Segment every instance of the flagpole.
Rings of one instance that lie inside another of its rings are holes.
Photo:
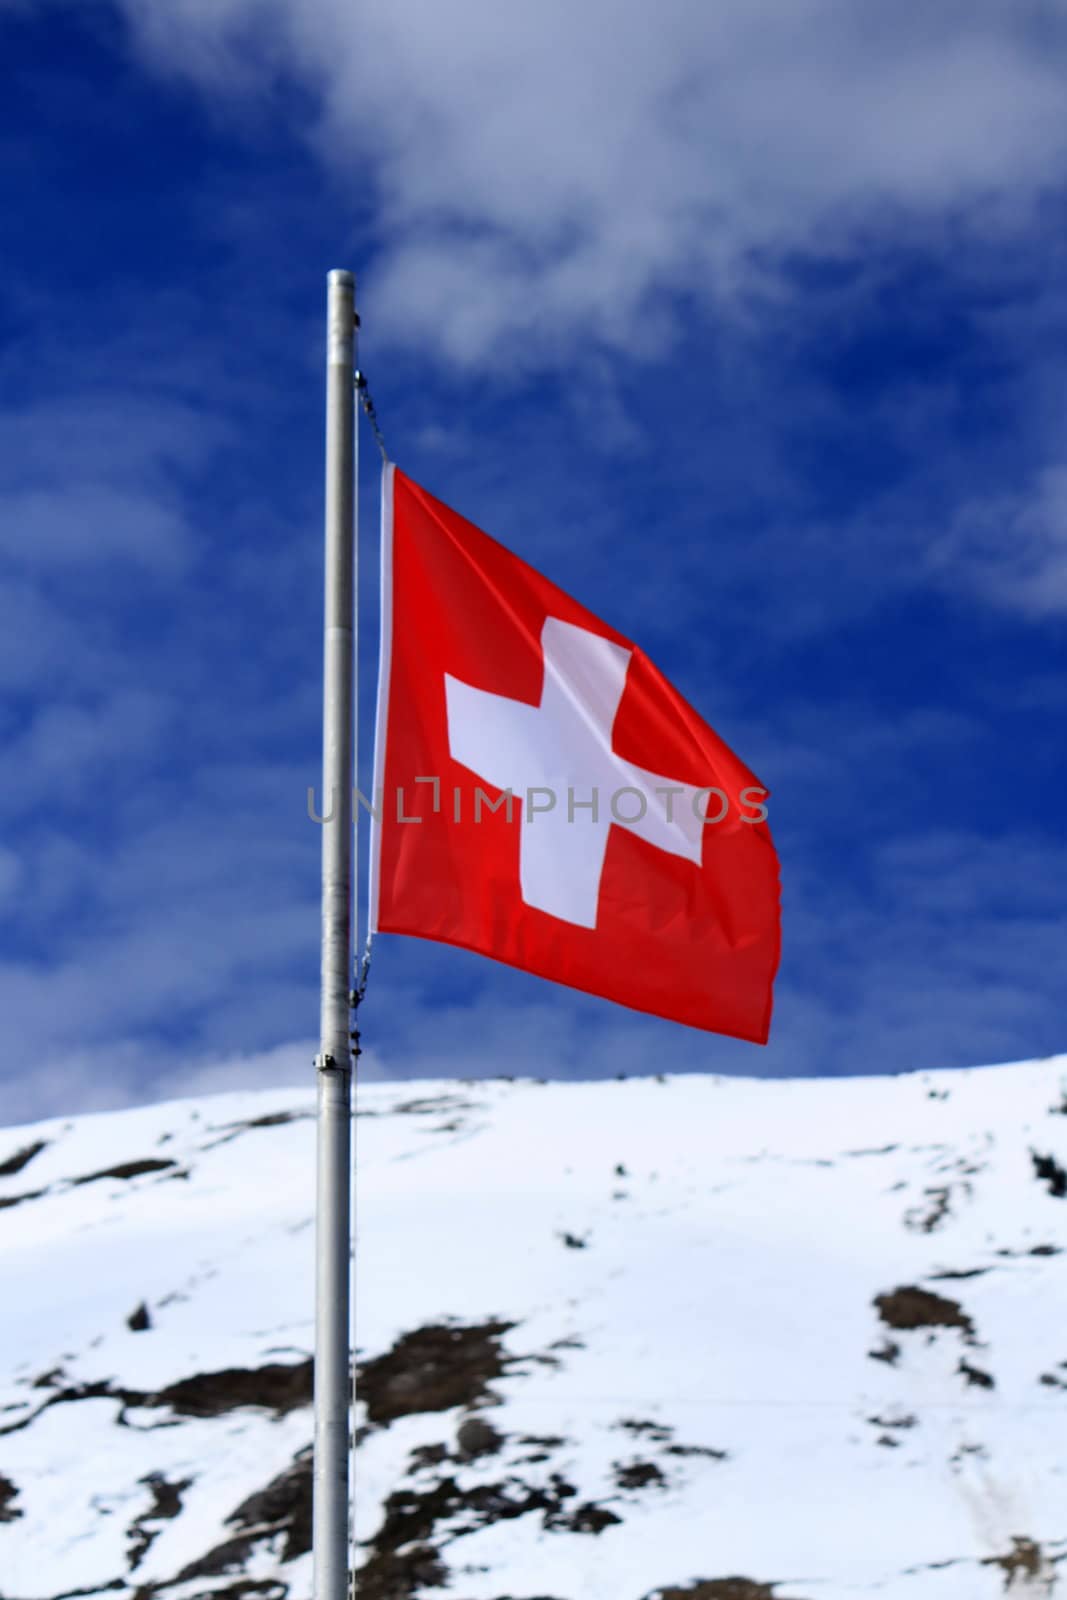
[[[355,734],[355,609],[354,604],[355,446],[354,409],[355,336],[355,277],[346,270],[329,272],[326,441],[324,688],[321,993],[320,1050],[316,1062],[318,1084],[313,1519],[314,1600],[348,1600],[350,1333],[351,1078],[350,1013],[353,882],[353,830],[352,799]]]

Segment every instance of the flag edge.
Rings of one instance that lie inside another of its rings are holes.
[[[393,490],[395,467],[393,462],[384,462],[381,480],[379,606],[379,657],[374,739],[371,818],[368,872],[368,935],[372,936],[379,931],[378,922],[382,836],[381,809],[384,803],[384,778],[392,656],[393,609]]]

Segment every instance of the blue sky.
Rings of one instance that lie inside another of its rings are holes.
[[[5,97],[0,163],[6,236],[0,290],[0,707],[8,776],[0,791],[2,1120],[310,1074],[317,1017],[318,834],[304,807],[319,765],[324,292],[327,269],[351,265],[360,277],[361,351],[393,458],[643,646],[767,783],[783,875],[784,951],[771,1044],[764,1050],[653,1021],[432,944],[381,938],[364,1016],[368,1075],[581,1075],[667,1070],[789,1075],[897,1071],[1028,1057],[1064,1049],[1067,537],[1067,115],[1062,108],[1067,22],[1061,7],[777,0],[505,6],[482,0],[244,0],[0,1]],[[369,731],[374,696],[377,460],[363,435],[361,707]]]

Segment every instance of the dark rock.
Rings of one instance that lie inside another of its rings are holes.
[[[505,1374],[510,1361],[500,1349],[500,1338],[516,1325],[510,1322],[495,1321],[477,1325],[429,1325],[401,1337],[387,1354],[360,1365],[356,1384],[370,1421],[380,1426],[406,1415],[475,1406],[479,1402],[492,1398],[489,1383]]]
[[[1030,1151],[1037,1180],[1048,1183],[1049,1194],[1056,1198],[1067,1198],[1067,1170],[1060,1166],[1051,1155],[1038,1155],[1035,1151]]]
[[[616,1463],[613,1468],[616,1483],[620,1489],[639,1489],[652,1484],[665,1485],[667,1480],[658,1466],[650,1462],[636,1462],[624,1465]]]
[[[382,1525],[369,1543],[371,1554],[356,1575],[356,1592],[362,1600],[413,1600],[424,1588],[445,1586],[449,1576],[432,1541],[440,1524],[446,1523],[449,1537],[503,1520],[509,1520],[540,1510],[545,1513],[545,1527],[552,1525],[550,1519],[576,1490],[554,1473],[547,1487],[532,1488],[513,1480],[461,1490],[454,1478],[444,1478],[424,1493],[404,1489],[387,1496]]]
[[[249,1130],[267,1129],[303,1120],[309,1120],[315,1115],[312,1111],[294,1111],[290,1110],[266,1114],[256,1118],[238,1121],[213,1127],[208,1130],[213,1133],[218,1132],[219,1136],[201,1147],[204,1151],[213,1150],[233,1141]]]
[[[292,1561],[312,1548],[312,1496],[313,1468],[312,1453],[310,1447],[297,1456],[292,1465],[277,1476],[263,1489],[248,1497],[226,1518],[227,1524],[243,1529],[271,1530],[267,1536],[260,1532],[257,1536],[262,1537],[285,1533],[281,1556],[282,1563]]]
[[[150,1474],[140,1481],[152,1491],[153,1502],[150,1508],[131,1523],[127,1536],[130,1546],[127,1555],[130,1572],[138,1567],[160,1531],[148,1524],[174,1519],[182,1509],[182,1496],[192,1483],[192,1479],[171,1483],[161,1474]]]
[[[260,1545],[284,1537],[280,1560],[285,1564],[311,1549],[312,1456],[310,1447],[298,1455],[291,1466],[272,1480],[265,1488],[246,1498],[224,1521],[238,1531],[183,1567],[173,1580],[159,1587],[166,1588],[198,1578],[210,1578],[245,1572],[249,1560]],[[212,1598],[219,1593],[234,1594],[239,1586],[220,1590],[213,1586],[208,1592]],[[282,1583],[281,1594],[286,1595],[288,1586]]]
[[[288,1600],[289,1586],[281,1580],[241,1578],[232,1584],[214,1585],[195,1600]],[[137,1591],[133,1600],[149,1600],[157,1591],[153,1589]]]
[[[198,1417],[215,1417],[246,1406],[269,1410],[279,1417],[311,1403],[313,1391],[313,1361],[309,1359],[295,1364],[272,1364],[252,1369],[225,1369],[180,1380],[155,1393],[126,1403],[168,1408],[180,1415]]]
[[[649,1420],[628,1418],[620,1419],[616,1426],[634,1435],[647,1437],[657,1442],[664,1443],[670,1440],[673,1430],[668,1427]]]
[[[22,1511],[16,1508],[13,1503],[18,1497],[19,1492],[14,1483],[0,1473],[0,1523],[12,1522],[23,1515]]]
[[[546,1515],[545,1528],[557,1531],[598,1534],[608,1526],[621,1523],[622,1519],[614,1513],[591,1502],[587,1502],[573,1510]]]
[[[186,1564],[172,1581],[176,1584],[185,1583],[192,1579],[207,1578],[243,1573],[258,1541],[254,1534],[243,1533],[230,1538],[215,1546],[203,1555]]]
[[[971,1365],[966,1360],[961,1359],[957,1371],[966,1378],[967,1386],[979,1387],[992,1390],[995,1386],[995,1380],[991,1375]]]
[[[666,1454],[682,1457],[702,1457],[719,1461],[725,1461],[729,1459],[729,1455],[727,1451],[711,1447],[679,1444],[670,1444],[665,1447]]]
[[[27,1192],[13,1196],[0,1197],[0,1210],[12,1208],[21,1204],[41,1197],[49,1191],[39,1190]]]
[[[40,1388],[57,1387],[65,1377],[64,1371],[60,1366],[48,1370],[33,1380],[32,1388]]]
[[[47,1147],[47,1141],[40,1140],[20,1148],[2,1162],[0,1162],[0,1177],[14,1176],[21,1172],[33,1159]]]
[[[1015,1536],[1012,1541],[1012,1550],[1005,1555],[983,1559],[981,1565],[1000,1567],[1007,1577],[1006,1588],[1011,1590],[1018,1576],[1024,1580],[1020,1587],[1029,1587],[1025,1580],[1029,1578],[1041,1578],[1047,1576],[1046,1562],[1039,1544],[1032,1539]]]
[[[167,1409],[180,1416],[216,1417],[244,1407],[259,1407],[280,1416],[312,1402],[313,1366],[311,1359],[295,1365],[272,1364],[256,1369],[230,1369],[184,1378],[156,1392],[130,1390],[106,1381],[60,1387],[32,1414],[0,1429],[0,1435],[21,1431],[52,1405],[74,1403],[89,1399],[110,1398],[120,1402],[119,1423],[125,1423],[128,1409]],[[35,1386],[49,1385],[63,1376],[60,1369],[37,1380]]]
[[[499,1452],[505,1438],[490,1424],[480,1417],[475,1416],[464,1419],[457,1431],[457,1444],[460,1455],[467,1459]]]
[[[950,1207],[951,1187],[943,1187],[925,1190],[928,1202],[925,1208],[916,1208],[905,1215],[905,1225],[912,1229],[926,1233],[930,1233],[938,1229],[945,1220],[952,1215]]]
[[[998,1249],[996,1253],[1000,1258],[1017,1258],[1021,1256],[1046,1257],[1054,1256],[1062,1253],[1062,1248],[1051,1244],[1042,1244],[1023,1250],[1014,1250],[1007,1248]]]
[[[306,1120],[312,1118],[313,1112],[280,1111],[268,1114],[250,1120],[243,1126],[250,1130],[275,1127],[289,1124],[298,1120]]]
[[[729,1577],[715,1580],[698,1580],[684,1587],[672,1587],[654,1591],[646,1600],[787,1600],[786,1596],[776,1596],[777,1585],[760,1583],[743,1577]]]
[[[958,1328],[970,1336],[975,1332],[973,1322],[957,1302],[916,1286],[906,1286],[875,1297],[874,1302],[882,1321],[892,1328],[902,1330],[937,1327]]]
[[[113,1167],[77,1177],[70,1181],[75,1187],[107,1179],[127,1180],[149,1173],[167,1171],[176,1167],[177,1163],[173,1160],[160,1158],[148,1158],[119,1164]]]

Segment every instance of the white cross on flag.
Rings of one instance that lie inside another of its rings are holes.
[[[779,947],[778,862],[766,823],[765,788],[638,649],[525,563],[389,465],[383,486],[382,631],[371,874],[372,928],[449,942],[643,1011],[758,1042],[767,1040]]]

